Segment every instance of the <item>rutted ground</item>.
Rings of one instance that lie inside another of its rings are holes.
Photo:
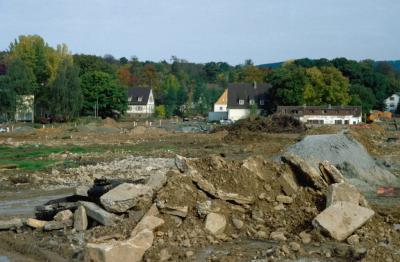
[[[94,244],[130,241],[139,235],[142,240],[150,242],[148,233],[140,231],[133,234],[143,216],[153,203],[161,214],[150,214],[164,222],[152,229],[154,238],[151,247],[143,254],[146,261],[172,260],[248,261],[255,259],[283,260],[307,257],[322,260],[333,258],[337,260],[361,259],[375,261],[382,259],[399,259],[396,247],[400,245],[399,232],[394,229],[394,225],[400,223],[400,215],[390,209],[374,205],[375,214],[367,223],[351,234],[350,238],[342,242],[333,239],[320,228],[313,227],[312,220],[326,209],[326,188],[318,188],[299,179],[296,183],[298,188],[292,193],[284,189],[280,177],[284,174],[300,174],[289,165],[274,161],[278,155],[282,155],[289,146],[299,141],[306,133],[318,132],[314,129],[296,133],[273,134],[242,130],[232,135],[225,131],[209,134],[176,134],[167,132],[157,136],[145,134],[124,136],[113,133],[111,141],[106,141],[107,133],[102,138],[104,143],[108,142],[113,146],[99,152],[53,152],[41,158],[48,159],[72,159],[76,164],[69,166],[57,165],[34,171],[9,170],[3,172],[3,180],[8,190],[23,190],[32,186],[45,189],[74,187],[83,185],[90,186],[96,178],[118,179],[139,184],[132,187],[144,190],[155,185],[149,182],[152,175],[167,178],[156,189],[137,196],[138,201],[118,201],[118,207],[106,207],[117,202],[98,199],[97,204],[105,206],[108,211],[128,207],[127,211],[119,213],[115,225],[103,226],[90,217],[88,223],[89,230],[79,231],[70,227],[68,215],[61,229],[46,231],[29,229],[26,225],[14,232],[6,231],[0,233],[0,249],[10,250],[40,261],[48,259],[82,260],[86,243]],[[378,141],[361,141],[367,149],[384,147],[391,148],[390,153],[395,153],[396,143],[386,141],[383,137],[393,136],[381,133]],[[195,158],[188,161],[190,167],[187,171],[179,165],[180,171],[175,167],[174,158],[176,154]],[[26,141],[19,137],[13,137],[11,141],[33,145],[44,140],[37,134]],[[72,138],[68,141],[73,145],[81,145],[81,139]],[[356,137],[366,130],[351,130],[352,136]],[[52,142],[58,146],[66,142],[60,138]],[[122,150],[128,143],[131,150]],[[394,172],[395,160],[391,165]],[[99,136],[93,139],[98,142]],[[52,227],[59,225],[53,222]],[[137,151],[136,146],[143,149]]]

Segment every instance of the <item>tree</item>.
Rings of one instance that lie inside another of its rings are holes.
[[[58,119],[63,121],[67,121],[78,116],[81,110],[83,101],[82,93],[80,85],[79,73],[79,69],[75,66],[68,60],[63,60],[58,67],[57,71],[57,75],[54,81],[50,87],[49,100],[49,108],[52,115]]]
[[[81,76],[81,86],[84,99],[83,104],[82,112],[85,114],[93,114],[95,109],[96,105],[98,106],[98,112],[100,116],[105,117],[109,116],[113,116],[115,110],[122,113],[126,111],[127,107],[127,92],[125,88],[119,84],[115,78],[111,75],[104,72],[94,71],[92,72],[88,72]]]
[[[160,118],[165,118],[166,116],[166,109],[164,105],[158,105],[160,106],[156,106],[155,109],[155,115]]]
[[[361,106],[364,113],[367,113],[371,111],[376,103],[376,99],[374,94],[371,88],[358,84],[355,84],[350,86],[350,92],[351,98],[350,105]]]

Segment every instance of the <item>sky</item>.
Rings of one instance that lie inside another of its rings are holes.
[[[314,58],[326,58],[345,57],[358,60],[364,59],[389,60],[400,58],[400,0],[394,0],[159,0],[0,0],[0,50],[6,50],[11,42],[21,34],[39,34],[52,46],[65,42],[72,53],[80,53],[100,55],[110,54],[117,58],[135,56],[142,60],[160,61],[165,60],[169,61],[172,55],[189,61],[201,63],[212,61],[224,61],[234,65],[243,63],[245,59],[252,59],[255,64],[270,63],[305,57]]]

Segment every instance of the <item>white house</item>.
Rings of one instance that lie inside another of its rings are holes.
[[[128,89],[128,107],[127,114],[133,117],[142,117],[149,116],[153,114],[155,110],[155,106],[153,93],[151,88],[145,87],[134,87]]]
[[[384,104],[386,105],[386,110],[392,112],[392,113],[396,113],[400,100],[400,93],[396,93],[392,95],[384,100]]]
[[[16,97],[16,104],[15,121],[30,122],[34,123],[34,95],[21,95]]]
[[[227,119],[234,121],[245,118],[249,117],[251,112],[251,108],[254,104],[256,107],[258,115],[264,111],[265,111],[267,102],[267,95],[269,88],[270,90],[271,85],[267,84],[247,83],[236,83],[232,84],[229,84],[227,88],[224,92],[214,104],[214,112],[209,113],[209,121]]]
[[[278,106],[277,110],[277,114],[288,115],[292,116],[298,119],[303,123],[318,124],[340,124],[349,125],[358,124],[362,122],[362,110],[360,106]]]

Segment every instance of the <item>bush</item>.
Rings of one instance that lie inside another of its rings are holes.
[[[165,118],[166,114],[166,109],[164,105],[158,105],[160,106],[156,106],[155,109],[155,113],[156,117],[163,118]]]

